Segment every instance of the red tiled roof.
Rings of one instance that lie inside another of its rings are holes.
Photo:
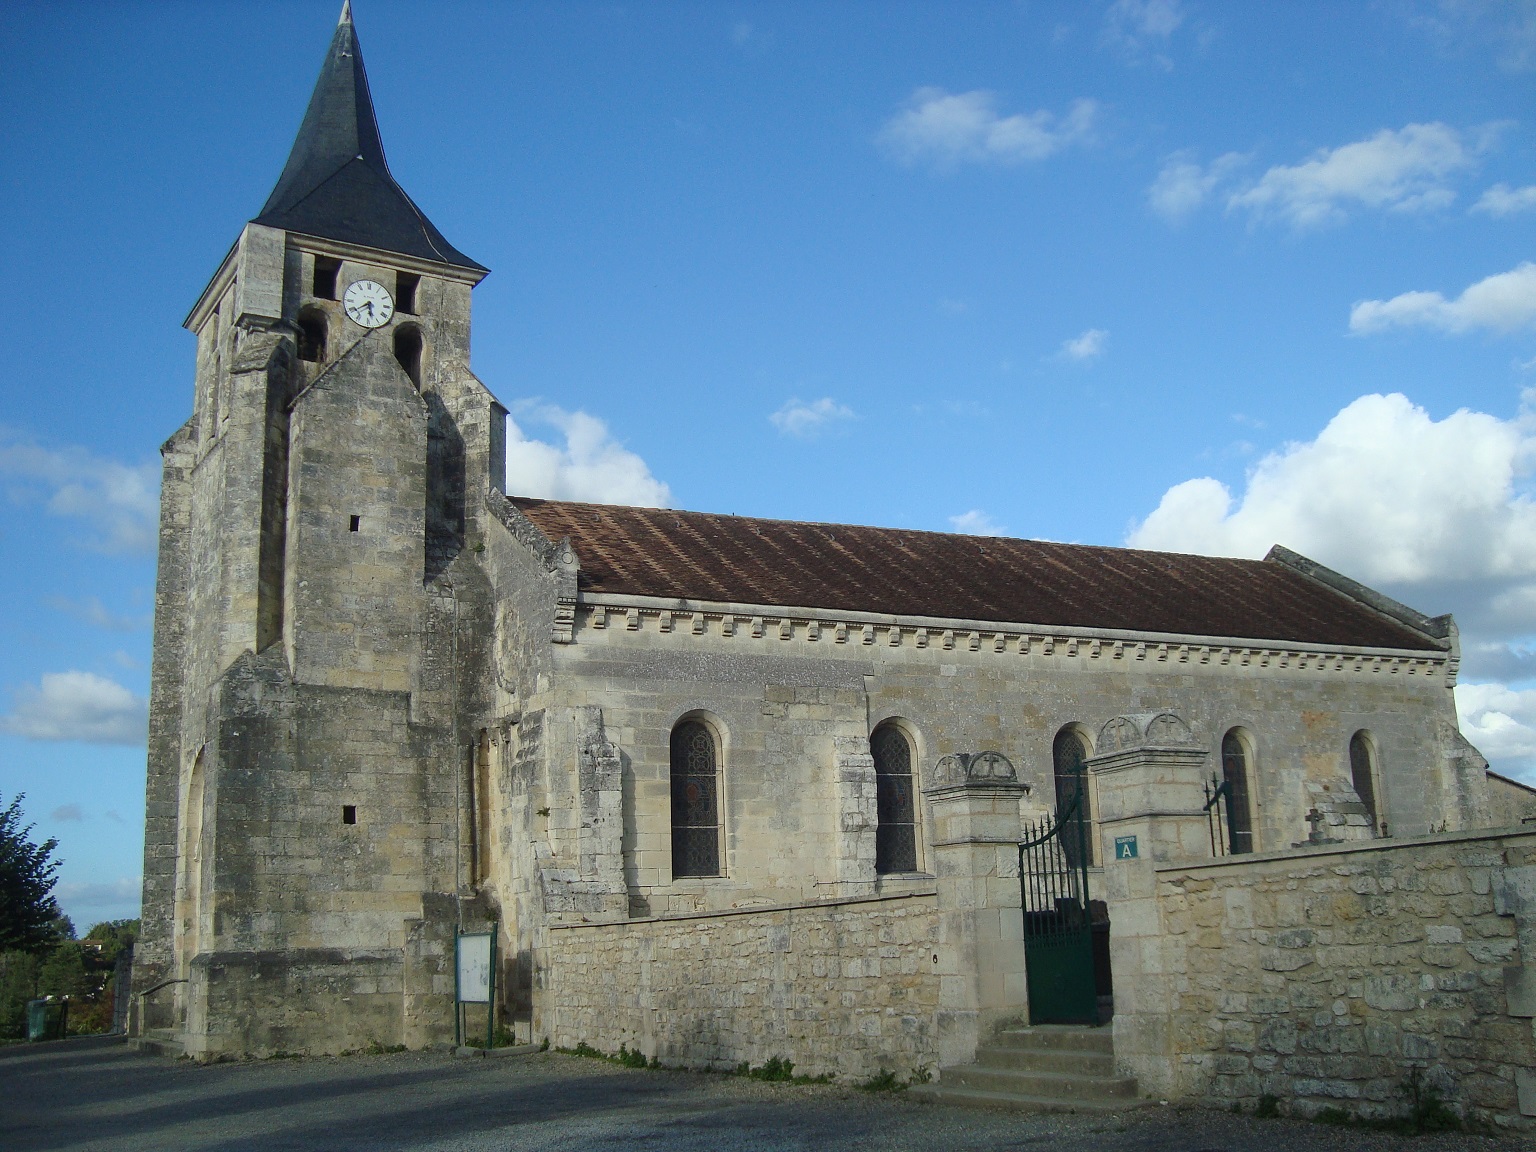
[[[1280,563],[906,530],[760,519],[659,509],[515,498],[513,502],[551,542],[569,536],[580,566],[580,588],[588,592],[974,620],[1367,647],[1437,650],[1437,643]]]

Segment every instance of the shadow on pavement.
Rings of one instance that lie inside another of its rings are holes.
[[[0,1144],[10,1151],[63,1149],[100,1141],[136,1148],[398,1148],[491,1130],[581,1117],[591,1120],[612,1110],[641,1106],[689,1092],[691,1077],[663,1074],[643,1076],[572,1074],[562,1068],[519,1074],[501,1062],[453,1062],[428,1055],[405,1058],[422,1064],[415,1068],[380,1067],[368,1057],[199,1066],[131,1053],[118,1041],[111,1046],[78,1047],[68,1052],[39,1046],[7,1054],[0,1066]]]

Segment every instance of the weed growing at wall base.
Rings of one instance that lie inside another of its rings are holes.
[[[876,1075],[859,1085],[862,1090],[872,1092],[891,1092],[904,1091],[908,1087],[907,1083],[899,1079],[896,1073],[889,1069],[882,1067]]]
[[[1438,1089],[1425,1082],[1422,1069],[1414,1067],[1399,1085],[1399,1094],[1407,1100],[1409,1110],[1402,1116],[1373,1118],[1356,1116],[1339,1107],[1327,1107],[1315,1114],[1313,1119],[1321,1123],[1411,1135],[1439,1132],[1484,1132],[1485,1125],[1460,1116],[1445,1103]]]
[[[770,1082],[806,1084],[829,1084],[835,1079],[830,1073],[817,1076],[793,1075],[793,1061],[779,1057],[772,1057],[762,1065],[755,1067],[744,1061],[725,1075],[740,1076]],[[636,1069],[661,1069],[663,1066],[657,1057],[646,1058],[642,1051],[629,1049],[622,1043],[617,1053],[605,1053],[582,1040],[573,1048],[556,1047],[554,1051],[563,1054],[598,1059]],[[690,1067],[690,1071],[713,1072],[719,1069]],[[550,1050],[547,1037],[540,1050]]]
[[[638,1049],[632,1050],[622,1043],[617,1053],[605,1053],[593,1047],[583,1040],[573,1048],[556,1047],[555,1051],[562,1054],[598,1059],[630,1068],[660,1068],[660,1062],[654,1058],[648,1060]],[[549,1045],[547,1037],[540,1051],[548,1050]]]

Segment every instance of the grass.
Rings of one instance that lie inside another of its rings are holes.
[[[762,1065],[754,1067],[745,1061],[725,1074],[770,1082],[808,1084],[824,1084],[832,1082],[833,1078],[829,1073],[818,1076],[794,1075],[794,1063],[781,1057],[772,1057]],[[657,1057],[648,1058],[638,1049],[630,1050],[622,1043],[617,1053],[606,1053],[581,1040],[574,1048],[556,1047],[554,1051],[564,1054],[596,1059],[635,1069],[661,1069],[662,1065]],[[546,1037],[539,1050],[546,1051],[551,1048]],[[708,1068],[695,1071],[717,1071]]]
[[[731,1074],[769,1082],[777,1082],[807,1084],[821,1084],[830,1083],[833,1078],[829,1073],[817,1076],[795,1075],[793,1062],[779,1057],[772,1057],[762,1065],[754,1068],[744,1061]]]
[[[894,1071],[881,1067],[878,1073],[857,1086],[861,1089],[870,1092],[895,1092],[907,1090],[908,1084],[900,1079]]]
[[[639,1049],[631,1050],[622,1043],[617,1053],[605,1053],[591,1046],[584,1041],[580,1041],[574,1048],[554,1048],[555,1051],[563,1054],[603,1060],[630,1068],[660,1068],[659,1061],[654,1059],[648,1060]],[[544,1051],[549,1050],[549,1043],[547,1037],[539,1050]]]
[[[1336,1106],[1323,1108],[1312,1117],[1316,1122],[1337,1126],[1410,1135],[1444,1132],[1484,1133],[1488,1126],[1463,1117],[1446,1104],[1438,1089],[1424,1081],[1422,1069],[1414,1067],[1399,1085],[1399,1095],[1407,1101],[1407,1112],[1396,1116],[1368,1117],[1356,1115]]]

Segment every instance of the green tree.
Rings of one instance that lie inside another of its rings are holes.
[[[86,943],[98,945],[99,966],[111,969],[115,963],[117,956],[123,949],[132,947],[136,941],[141,923],[137,918],[99,922],[92,927],[83,939]]]
[[[22,826],[21,795],[17,795],[0,816],[0,952],[17,951],[39,954],[48,950],[57,940],[54,922],[61,914],[52,895],[61,861],[52,857],[58,840],[51,838],[38,845],[31,840],[33,825]]]
[[[0,953],[0,1039],[21,1039],[25,1033],[26,1002],[36,995],[41,962],[37,956],[23,952]]]
[[[85,955],[80,942],[72,939],[60,942],[43,960],[39,974],[36,994],[46,996],[69,997],[73,1000],[79,1000],[97,991],[96,983],[87,969]]]

